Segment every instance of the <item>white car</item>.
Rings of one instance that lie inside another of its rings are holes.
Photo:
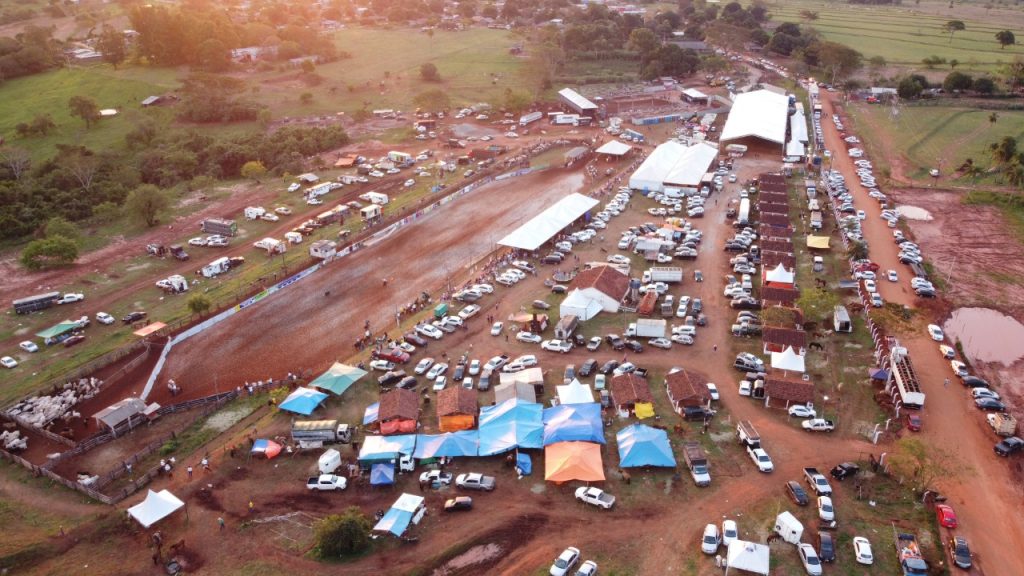
[[[878,290],[874,280],[863,280],[865,289],[869,293],[874,293]]]
[[[746,397],[750,397],[752,389],[750,380],[741,380],[738,384],[738,395]]]
[[[492,326],[490,332],[491,336],[498,336],[501,334],[503,327],[503,322],[495,322]]]
[[[469,375],[474,376],[478,375],[481,368],[481,364],[479,360],[475,359],[472,359],[469,364],[468,371]]]
[[[11,368],[15,368],[19,363],[13,358],[9,356],[5,356],[0,359],[0,365],[10,369]]]
[[[541,336],[529,332],[523,331],[519,331],[516,336],[516,340],[521,342],[532,343],[536,344],[541,342],[542,340]]]
[[[853,538],[853,544],[856,561],[861,564],[868,565],[873,564],[873,556],[870,542],[864,537],[857,536]]]
[[[476,284],[472,286],[472,290],[473,289],[480,292],[484,294],[490,294],[494,292],[494,287],[490,284],[483,283],[481,284]]]
[[[434,381],[433,387],[432,389],[437,392],[444,390],[447,381],[446,377],[442,375],[437,377]]]
[[[98,312],[95,316],[97,322],[107,325],[113,324],[115,322],[115,318],[108,314],[104,312]]]
[[[282,206],[283,207],[278,207],[274,210],[277,214],[284,215],[289,215],[293,212],[290,208]]]
[[[188,244],[192,246],[204,246],[207,244],[207,240],[202,237],[196,237],[188,240]]]
[[[32,341],[24,341],[19,344],[20,348],[25,351],[30,353],[34,353],[39,350],[38,346]]]
[[[940,352],[944,358],[950,360],[955,359],[956,355],[956,351],[953,347],[943,344],[939,346]]]
[[[671,349],[672,343],[669,339],[665,338],[656,338],[649,341],[649,345],[653,347],[664,349]]]
[[[630,264],[630,259],[626,256],[619,254],[615,254],[607,257],[607,261],[611,263],[618,264]]]
[[[955,360],[951,360],[950,364],[953,371],[958,377],[963,378],[969,375],[969,372],[966,365],[962,362]]]
[[[369,365],[371,369],[375,370],[384,371],[392,371],[395,367],[395,363],[385,360],[379,359],[371,361]]]
[[[800,543],[798,547],[799,556],[806,572],[810,576],[821,576],[823,572],[821,562],[813,546],[806,543]]]
[[[816,418],[816,410],[805,405],[796,404],[790,407],[788,411],[790,416],[800,418]]]
[[[541,348],[548,351],[564,353],[570,352],[573,346],[571,342],[560,340],[546,340],[541,343]]]
[[[568,547],[557,558],[550,568],[549,572],[550,576],[567,576],[572,568],[579,562],[580,556],[580,551],[574,547]]]
[[[72,303],[84,300],[84,295],[80,293],[65,293],[55,302],[58,304],[63,304]]]
[[[591,560],[586,560],[580,567],[576,573],[576,576],[596,576],[598,572],[598,566],[595,562]]]
[[[898,280],[898,275],[896,270],[888,270],[887,273],[887,279],[892,282],[897,282]]]
[[[701,549],[703,553],[710,555],[716,554],[721,543],[721,537],[717,525],[713,524],[707,524],[702,534]]]
[[[513,373],[522,371],[526,369],[537,365],[537,358],[533,355],[523,355],[503,367],[502,370],[507,373]]]
[[[414,186],[416,182],[415,181],[414,179],[409,179],[404,182],[403,186],[407,188]]]
[[[415,327],[415,331],[419,334],[436,340],[440,340],[444,334],[440,329],[430,324],[420,324]]]
[[[819,518],[824,521],[830,522],[835,520],[835,513],[831,498],[827,496],[819,496],[817,499],[817,505]]]
[[[442,323],[446,324],[449,326],[454,326],[461,327],[464,323],[464,319],[460,316],[447,316],[442,319]]]
[[[710,395],[711,400],[715,401],[720,400],[720,395],[716,384],[712,383],[707,383],[706,386],[709,392],[709,397]]]
[[[427,372],[434,364],[434,359],[430,357],[427,357],[420,360],[417,364],[414,369],[414,374],[421,375]]]
[[[312,197],[306,200],[307,205],[313,206],[322,205],[323,201],[318,198]]]
[[[940,342],[944,342],[944,333],[938,325],[931,324],[927,326],[927,330],[930,337],[934,340]]]
[[[727,547],[728,547],[731,542],[738,539],[738,528],[736,522],[732,520],[723,520],[722,525],[722,544]]]
[[[416,346],[404,341],[403,341],[398,344],[399,348],[410,355],[416,353]]]
[[[265,221],[276,222],[280,220],[278,215],[268,212],[263,214],[260,218]]]
[[[693,345],[695,341],[693,336],[689,334],[679,333],[673,333],[670,339],[672,342],[684,345]]]

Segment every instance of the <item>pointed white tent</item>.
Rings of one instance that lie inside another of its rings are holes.
[[[792,347],[787,347],[781,352],[773,352],[771,355],[771,366],[775,369],[801,372],[805,372],[805,361],[804,357],[796,353]]]
[[[768,546],[746,541],[734,540],[728,545],[726,575],[733,570],[740,570],[757,574],[768,575],[770,566],[770,550]]]
[[[573,379],[568,385],[557,385],[557,391],[560,404],[579,404],[594,403],[594,398],[590,385],[581,384],[577,379]]]
[[[128,509],[129,514],[144,527],[148,528],[184,506],[184,502],[165,489],[158,493],[149,489],[146,499],[142,502]]]
[[[577,288],[570,293],[561,304],[559,310],[560,317],[564,317],[568,315],[574,315],[582,321],[589,320],[598,314],[602,309],[601,304],[597,301],[588,297]]]
[[[794,272],[786,270],[783,264],[780,262],[776,267],[765,274],[765,281],[774,283],[793,284],[795,276]]]

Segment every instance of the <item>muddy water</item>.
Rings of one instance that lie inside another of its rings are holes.
[[[453,558],[443,566],[434,570],[431,576],[445,576],[453,571],[457,571],[463,568],[492,560],[498,557],[502,552],[502,547],[497,544],[489,543],[489,544],[474,546],[462,554]]]
[[[451,127],[453,135],[457,138],[489,136],[497,136],[502,133],[496,130],[468,123],[463,123],[459,124],[456,124]]]
[[[933,220],[932,214],[926,209],[914,206],[906,205],[902,205],[895,208],[896,212],[901,216],[909,220],[915,220],[928,221]]]
[[[952,341],[961,341],[964,352],[971,361],[996,362],[1008,366],[1024,357],[1024,325],[1015,319],[996,310],[985,308],[961,308],[955,310],[943,326],[944,331]]]

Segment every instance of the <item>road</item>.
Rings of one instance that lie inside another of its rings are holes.
[[[924,425],[920,437],[929,444],[949,453],[950,473],[937,482],[938,488],[945,494],[956,510],[962,527],[957,531],[968,538],[971,548],[992,574],[1024,574],[1024,558],[1017,547],[1024,543],[1024,516],[1006,511],[1019,509],[1022,493],[1020,486],[1016,484],[1007,461],[995,456],[991,448],[998,440],[986,424],[983,414],[975,408],[964,388],[959,384],[948,363],[940,355],[937,346],[922,329],[919,333],[901,337],[900,342],[907,347],[926,396],[926,406],[923,412]],[[853,162],[845,152],[846,148],[831,120],[836,95],[822,91],[824,112],[822,122],[827,148],[833,152],[833,167],[843,173],[855,199],[854,205],[868,214],[862,228],[870,246],[870,257],[885,270],[896,269],[901,279],[897,284],[879,279],[881,294],[886,301],[916,307],[918,301],[909,284],[911,276],[910,268],[898,262],[898,250],[891,231],[880,217],[881,208],[859,183]],[[926,317],[924,323],[941,323],[942,318]],[[943,383],[948,377],[952,382],[947,389]],[[997,572],[992,566],[1001,566]]]

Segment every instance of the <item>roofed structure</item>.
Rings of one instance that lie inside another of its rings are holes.
[[[766,400],[766,405],[770,405],[773,400],[781,402],[787,407],[793,404],[806,404],[814,401],[814,388],[811,382],[800,379],[786,378],[769,374],[765,381],[764,388]]]
[[[666,390],[669,398],[677,412],[681,411],[683,406],[689,406],[694,407],[706,405],[710,402],[710,393],[706,384],[706,379],[684,369],[669,373],[665,376]]]

